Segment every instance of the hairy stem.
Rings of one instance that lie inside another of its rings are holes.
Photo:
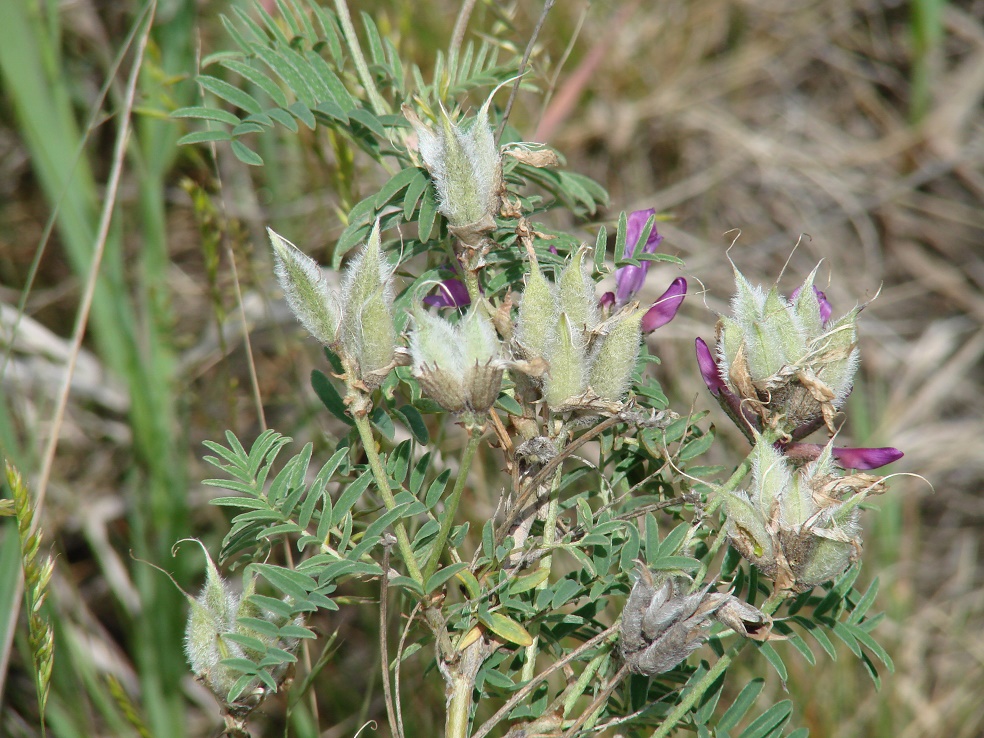
[[[556,538],[557,517],[559,510],[559,487],[562,475],[558,467],[551,485],[549,502],[547,508],[541,545],[543,549],[549,550],[554,543]],[[526,657],[521,676],[521,681],[527,681],[534,676],[536,659],[539,642],[539,632],[533,634],[533,641],[526,649]],[[541,584],[536,587],[537,591],[549,586],[549,573],[552,568],[552,554],[548,553],[540,560],[539,569],[548,571],[548,576]]]
[[[357,428],[378,489],[383,498],[384,504],[388,510],[394,509],[396,505],[393,493],[389,485],[388,479],[375,445],[375,441],[367,414],[355,412],[353,416]],[[402,521],[395,521],[394,526],[398,545],[402,557],[406,564],[408,572],[411,578],[423,587],[424,578],[414,555],[406,529]],[[384,576],[389,575],[384,571]]]
[[[460,463],[459,472],[450,496],[447,501],[440,527],[432,552],[423,572],[424,582],[437,571],[438,567],[453,524],[457,508],[459,504],[473,458],[481,439],[481,432],[477,431],[470,436]]]
[[[468,730],[472,701],[472,694],[477,674],[488,653],[484,637],[480,637],[464,649],[455,665],[449,683],[450,689],[445,738],[468,738]]]

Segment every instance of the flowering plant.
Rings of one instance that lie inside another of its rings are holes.
[[[870,634],[872,597],[854,590],[860,554],[860,504],[885,488],[880,478],[844,471],[844,464],[867,470],[898,457],[894,449],[863,450],[800,442],[823,426],[834,434],[858,364],[857,307],[835,322],[812,274],[791,298],[754,286],[737,270],[732,315],[720,317],[715,350],[699,339],[694,367],[659,367],[659,371],[700,371],[710,391],[753,445],[735,471],[698,463],[714,442],[701,414],[675,414],[654,375],[648,335],[674,318],[686,295],[687,281],[679,276],[651,307],[637,301],[651,263],[681,264],[660,247],[654,210],[622,214],[613,234],[601,224],[592,243],[541,223],[544,210],[563,208],[580,217],[594,215],[608,199],[597,183],[562,169],[556,151],[516,141],[491,93],[469,117],[467,92],[522,72],[516,60],[497,67],[487,44],[451,55],[431,86],[415,68],[410,84],[369,20],[373,67],[369,68],[346,12],[316,9],[320,32],[301,11],[284,11],[297,36],[286,45],[270,18],[263,36],[223,62],[272,98],[261,104],[242,91],[223,96],[247,113],[226,135],[239,158],[259,163],[240,135],[303,122],[330,133],[331,146],[355,146],[393,174],[350,209],[331,259],[340,289],[315,260],[274,230],[269,231],[276,277],[293,314],[324,350],[331,371],[312,373],[312,387],[340,426],[329,459],[311,472],[312,443],[281,466],[275,460],[292,439],[266,430],[247,447],[230,433],[208,459],[228,477],[206,482],[235,493],[212,502],[238,511],[217,557],[220,566],[244,566],[241,594],[209,563],[207,586],[193,602],[186,643],[194,671],[223,705],[229,734],[245,734],[252,710],[279,689],[318,692],[318,671],[297,657],[340,607],[374,608],[379,616],[379,664],[390,734],[420,734],[428,719],[404,715],[399,687],[405,668],[444,681],[446,737],[579,735],[617,725],[663,737],[682,724],[702,735],[723,735],[741,720],[756,696],[746,691],[718,710],[728,666],[750,641],[785,680],[784,660],[772,641],[787,640],[809,660],[815,657],[801,634],[809,632],[829,651],[828,632],[890,666],[890,660]],[[792,705],[781,701],[751,721],[743,736],[780,735],[793,715]],[[402,614],[396,653],[389,607]],[[615,290],[599,296],[599,282],[614,270]]]

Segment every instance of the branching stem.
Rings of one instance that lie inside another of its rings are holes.
[[[481,439],[481,431],[477,431],[470,436],[461,460],[458,475],[450,496],[447,501],[440,527],[432,552],[423,572],[424,582],[431,577],[437,570],[454,521],[455,515],[465,486],[472,461]]]

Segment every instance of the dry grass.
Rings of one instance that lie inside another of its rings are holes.
[[[908,117],[912,58],[907,7],[885,2],[666,0],[657,4],[557,4],[536,63],[549,79],[584,11],[583,27],[547,112],[551,142],[566,155],[572,168],[594,176],[612,192],[613,211],[654,206],[673,218],[661,226],[665,249],[684,257],[692,294],[679,318],[656,335],[660,377],[684,403],[710,407],[691,357],[694,335],[711,336],[714,311],[723,310],[730,293],[729,254],[745,273],[768,282],[789,262],[781,285],[790,290],[819,260],[827,297],[843,310],[878,295],[862,317],[863,376],[843,435],[858,444],[897,446],[907,452],[898,469],[920,473],[928,482],[900,476],[868,524],[866,575],[882,579],[880,605],[890,616],[877,632],[897,663],[877,698],[852,657],[809,670],[790,656],[799,720],[817,736],[980,736],[984,731],[980,686],[984,681],[984,572],[981,565],[984,471],[984,173],[984,27],[981,0],[951,4],[944,14],[944,40],[931,61],[933,101],[927,116],[915,124]],[[125,403],[95,353],[82,353],[45,510],[45,526],[63,545],[52,588],[75,617],[67,625],[104,670],[132,683],[132,663],[113,633],[118,615],[105,605],[108,591],[137,608],[125,561],[122,497],[132,452]],[[228,269],[208,282],[194,218],[175,171],[168,209],[174,324],[189,420],[191,478],[201,478],[197,442],[231,428],[249,437],[258,426]],[[45,259],[3,381],[21,436],[41,445],[80,290],[55,255]],[[320,423],[294,400],[316,357],[299,349],[285,311],[264,297],[271,281],[262,255],[253,259],[246,234],[235,247],[260,384],[270,426],[317,438]],[[0,130],[0,297],[6,327],[41,229],[45,210],[8,116]],[[259,226],[270,216],[309,218],[310,244],[326,243],[338,230],[325,224],[337,199],[319,173],[308,170],[291,185],[300,193],[265,213],[250,175],[224,155],[222,167],[227,208],[259,245]],[[529,97],[514,122],[531,134],[541,114]],[[216,511],[195,509],[195,525],[207,531],[218,518]],[[401,10],[394,4],[383,7],[398,29]],[[516,28],[531,28],[535,18],[519,13]],[[650,278],[654,293],[674,275]],[[13,680],[7,695],[24,695],[24,685]],[[216,300],[229,316],[218,330]],[[200,509],[201,495],[193,486],[189,504]],[[184,161],[183,170],[201,178],[203,171]],[[726,434],[723,415],[711,415]]]

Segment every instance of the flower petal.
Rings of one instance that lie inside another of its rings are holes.
[[[873,470],[893,462],[903,457],[903,452],[893,447],[863,448],[834,447],[832,453],[839,465],[845,468],[860,470]],[[817,460],[825,447],[819,444],[791,443],[781,449],[786,456],[798,462]]]
[[[686,295],[687,283],[685,279],[681,277],[673,280],[669,288],[656,301],[643,317],[641,326],[644,333],[649,333],[668,323],[674,318]]]
[[[463,282],[455,278],[449,278],[440,282],[440,288],[437,294],[428,296],[423,299],[423,303],[428,306],[445,307],[462,307],[470,304],[470,297],[466,287]]]
[[[893,447],[867,448],[840,448],[834,447],[833,454],[836,459],[843,467],[862,470],[876,469],[893,462],[903,457],[903,452]]]
[[[620,306],[626,304],[642,287],[651,262],[645,261],[638,266],[629,265],[619,268],[616,272],[616,304]],[[655,209],[634,211],[627,216],[626,239],[622,257],[631,258],[637,254],[636,245],[649,218],[655,216]],[[663,238],[658,232],[654,224],[645,244],[642,247],[642,253],[650,254],[655,253]]]
[[[604,293],[599,300],[599,307],[604,308],[609,307],[615,303],[615,293],[610,291]]]
[[[703,339],[698,337],[695,342],[697,358],[701,374],[705,384],[713,395],[717,396],[726,386],[720,375],[719,369],[711,351],[706,343]]]

